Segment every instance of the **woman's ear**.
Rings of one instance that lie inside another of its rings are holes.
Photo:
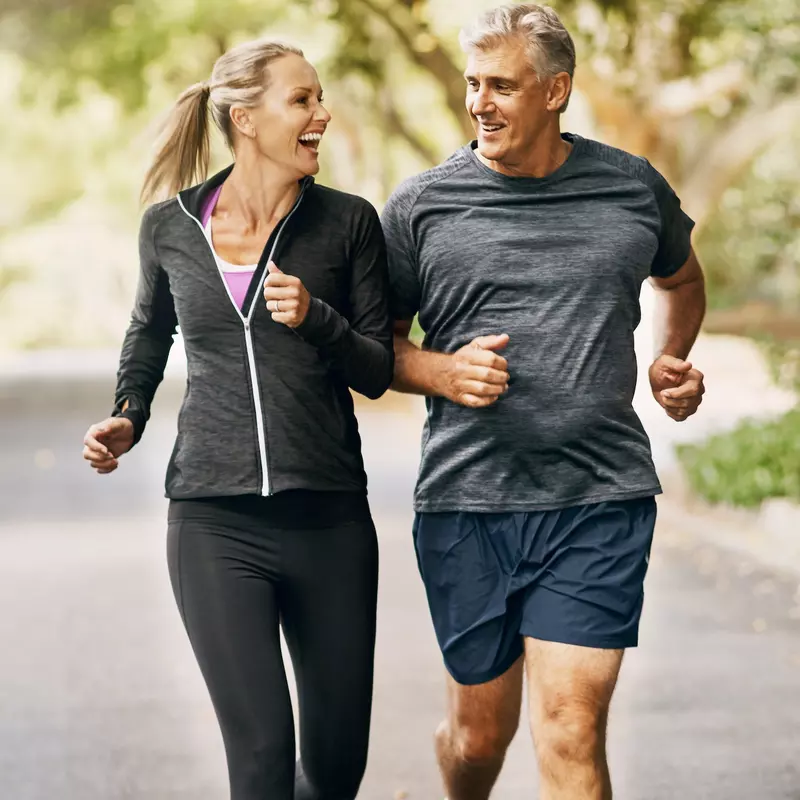
[[[240,106],[232,106],[229,113],[232,122],[235,128],[243,135],[249,138],[255,138],[255,127],[252,122],[248,109]]]

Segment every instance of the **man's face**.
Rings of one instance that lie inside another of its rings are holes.
[[[469,54],[465,75],[467,83],[466,104],[477,138],[479,154],[485,159],[509,168],[522,164],[530,154],[537,137],[546,125],[548,117],[549,81],[539,81],[531,65],[522,39],[511,39],[499,43],[497,47],[487,51],[474,50]]]

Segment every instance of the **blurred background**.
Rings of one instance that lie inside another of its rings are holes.
[[[211,711],[172,603],[163,558],[163,476],[183,386],[182,352],[178,341],[146,437],[112,477],[98,480],[79,459],[83,430],[110,411],[117,351],[127,324],[137,275],[138,194],[158,122],[183,88],[208,77],[215,58],[241,40],[267,35],[298,43],[319,72],[333,121],[321,150],[321,182],[365,196],[379,208],[400,180],[437,163],[470,138],[457,33],[462,23],[496,3],[484,0],[170,0],[1,0],[0,5],[0,77],[6,110],[0,130],[0,659],[0,797],[10,799],[223,798],[225,766]],[[667,420],[642,385],[636,399],[666,488],[641,649],[629,656],[612,733],[612,759],[623,798],[800,798],[800,287],[800,13],[796,0],[563,0],[553,3],[575,38],[578,54],[576,88],[562,127],[645,156],[667,177],[697,225],[694,244],[706,271],[711,309],[691,360],[707,375],[708,393],[699,414],[681,426]],[[441,670],[410,548],[410,502],[424,408],[415,399],[390,395],[375,404],[358,404],[372,497],[384,552],[373,756],[362,794],[364,798],[436,797],[439,790],[429,739],[442,708]],[[519,735],[497,796],[511,800],[528,796],[536,781],[526,734]],[[642,368],[650,362],[652,294],[644,286],[637,348]],[[213,168],[226,164],[229,155],[216,137]]]

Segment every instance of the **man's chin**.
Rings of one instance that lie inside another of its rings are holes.
[[[479,138],[476,150],[482,159],[490,161],[498,161],[502,160],[505,149],[493,143],[482,143]]]

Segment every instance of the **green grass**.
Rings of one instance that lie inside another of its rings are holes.
[[[678,446],[678,456],[688,474],[693,489],[709,502],[754,508],[769,498],[784,497],[800,503],[800,406],[777,419],[766,422],[745,421],[732,431],[714,436],[702,444]]]

